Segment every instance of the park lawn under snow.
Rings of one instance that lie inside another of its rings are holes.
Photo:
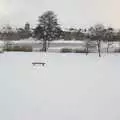
[[[100,59],[97,54],[90,54],[87,56],[84,54],[69,54],[47,53],[33,53],[35,52],[29,53],[5,52],[4,54],[0,54],[0,115],[0,120],[120,120],[120,80],[119,76],[120,62],[120,54],[104,54]],[[36,61],[46,62],[46,66],[44,67],[37,65],[32,67],[32,62],[38,62]]]

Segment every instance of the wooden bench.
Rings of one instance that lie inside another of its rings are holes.
[[[36,65],[41,65],[43,66],[47,63],[42,62],[34,62],[31,64]]]

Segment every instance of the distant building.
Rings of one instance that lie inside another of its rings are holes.
[[[24,27],[25,31],[30,31],[30,24],[27,22],[25,25],[25,29]]]

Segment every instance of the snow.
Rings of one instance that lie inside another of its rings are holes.
[[[0,46],[3,46],[4,44],[4,42],[2,41],[0,41]]]
[[[14,40],[11,40],[11,43],[18,44],[28,44],[37,43],[39,43],[37,44],[42,43],[42,41],[34,39],[35,38],[31,38],[29,39]],[[70,40],[66,41],[68,40],[55,40],[50,42],[51,43],[78,43],[79,44],[84,43],[84,41],[80,41]],[[2,42],[1,40],[0,42]]]
[[[2,41],[0,41],[0,53],[3,52],[4,42]]]
[[[79,44],[84,43],[84,41],[80,41],[79,39],[79,41],[73,40],[53,40],[55,41],[51,41],[51,43],[81,43]]]
[[[39,43],[37,44],[41,43],[41,41],[33,39],[26,39],[22,40],[14,41],[15,40],[11,41],[11,42],[15,44],[28,44]]]
[[[65,54],[55,53],[36,53],[32,52],[32,53],[5,52],[4,54],[0,54],[0,74],[1,72],[0,79],[0,119],[3,120],[119,120],[120,116],[119,111],[120,113],[120,81],[119,76],[120,62],[120,54],[103,54],[101,58],[98,57],[98,54],[90,54],[87,56],[84,54],[71,54],[63,53]],[[32,62],[38,62],[36,61],[46,62],[46,66],[44,67],[37,65],[32,67]]]
[[[50,43],[48,48],[48,52],[60,52],[62,48],[67,48],[76,49],[80,49],[84,50],[86,46],[86,42],[89,40],[87,39],[83,41],[82,41],[66,40],[68,41],[64,40],[55,40],[48,43]],[[38,51],[42,49],[43,45],[42,46],[42,41],[37,40],[33,38],[28,38],[30,39],[26,39],[17,41],[10,41],[10,44],[13,46],[31,46],[33,49],[33,51]],[[114,49],[119,49],[120,45],[120,43],[118,42],[109,42],[109,52],[113,52],[116,50]],[[107,42],[101,42],[101,52],[106,52],[106,51],[108,47],[108,46]],[[2,51],[2,46],[3,48],[4,42],[2,41],[0,41],[1,48],[0,48],[1,50],[0,51]],[[91,44],[96,45],[96,43],[94,40],[92,43],[88,43]],[[96,48],[93,48],[92,52],[93,50],[93,52],[96,51]]]

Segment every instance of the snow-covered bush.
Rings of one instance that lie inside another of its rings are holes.
[[[76,53],[86,53],[87,52],[86,49],[74,49],[73,52]]]
[[[114,51],[114,53],[120,53],[120,48],[116,48]]]
[[[63,48],[59,51],[62,53],[72,53],[72,49],[70,48]]]
[[[30,47],[26,46],[21,46],[23,47],[19,46],[11,46],[7,47],[3,50],[6,51],[19,51],[28,52],[32,52],[32,47],[28,46]]]

